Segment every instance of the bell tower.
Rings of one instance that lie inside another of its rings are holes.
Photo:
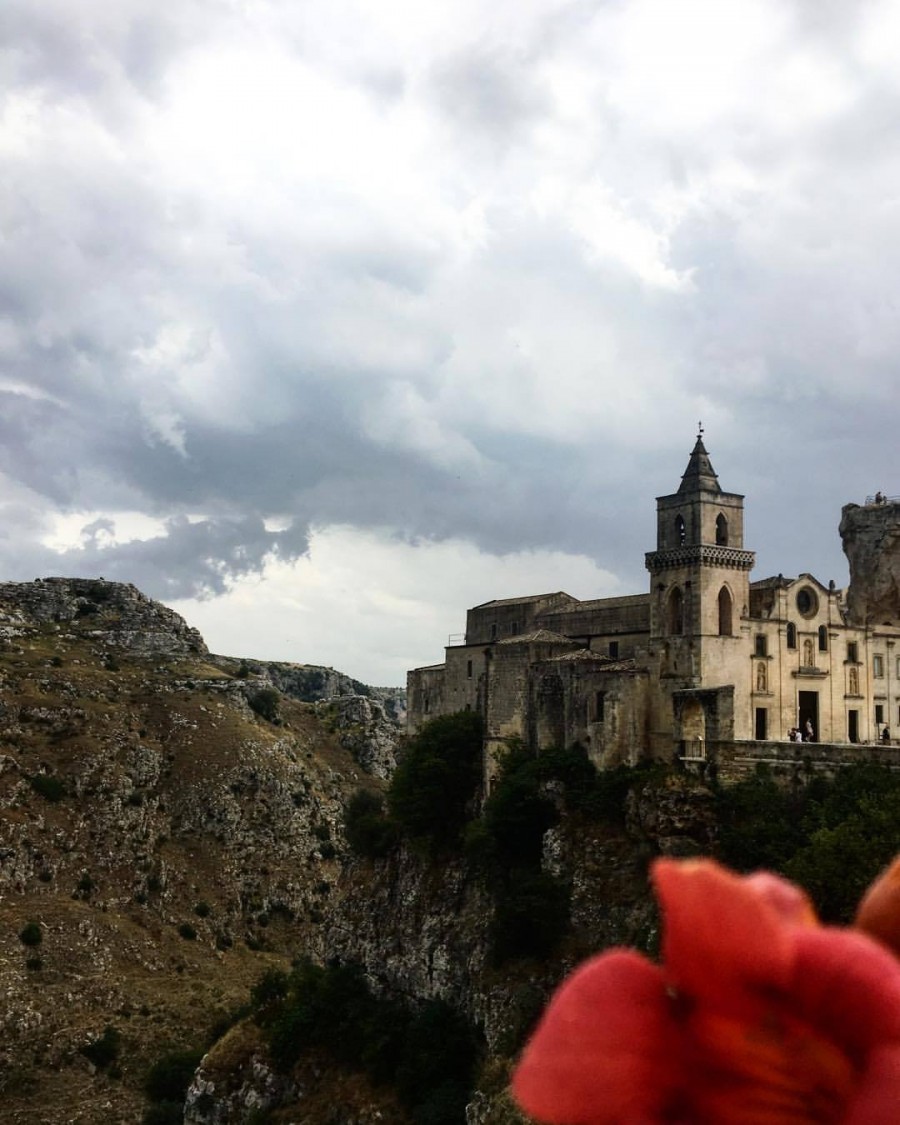
[[[690,649],[690,678],[696,683],[715,683],[715,654],[724,655],[740,638],[740,620],[749,605],[749,574],[755,562],[754,552],[743,549],[743,495],[723,492],[702,439],[702,425],[677,492],[657,498],[657,549],[646,554],[646,565],[651,577],[650,620],[651,636],[677,648]]]

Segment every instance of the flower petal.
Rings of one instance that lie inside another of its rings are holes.
[[[843,1125],[895,1125],[900,1117],[900,1046],[894,1045],[872,1051],[855,1096],[850,1104]]]
[[[811,900],[801,888],[777,875],[766,871],[760,871],[745,877],[745,884],[773,908],[783,921],[797,925],[818,925],[818,919]]]
[[[873,883],[864,896],[858,909],[855,924],[860,929],[877,938],[893,950],[894,954],[900,954],[900,857],[898,857],[884,873]]]
[[[793,983],[788,993],[794,1014],[831,1038],[859,1068],[863,1067],[870,1053],[880,1048],[900,1044],[900,963],[882,945],[862,934],[830,928],[796,930],[797,956]]]
[[[563,984],[551,1003],[526,1048],[512,1082],[513,1094],[527,1114],[554,1125],[611,1125],[622,1122],[650,1124],[664,1120],[664,1113],[683,1076],[681,1045],[660,969],[632,951],[613,951],[589,961]]]
[[[664,914],[664,958],[668,977],[677,988],[699,1002],[711,1002],[729,1011],[751,999],[754,990],[784,988],[792,974],[794,921],[804,918],[790,884],[784,883],[779,896],[773,889],[779,878],[770,874],[763,882],[738,876],[711,860],[675,861],[662,858],[653,865],[652,876]]]

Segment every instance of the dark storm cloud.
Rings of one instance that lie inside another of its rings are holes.
[[[0,464],[19,535],[0,537],[0,566],[10,577],[63,571],[126,579],[164,597],[214,593],[273,558],[297,558],[317,525],[391,528],[413,541],[461,537],[497,554],[541,546],[588,554],[642,588],[641,553],[653,544],[652,497],[676,489],[701,411],[723,487],[747,493],[764,569],[805,569],[810,549],[838,570],[835,500],[890,486],[879,470],[893,437],[900,215],[889,197],[899,174],[889,142],[899,97],[847,64],[857,88],[836,108],[791,131],[762,117],[750,94],[724,117],[688,127],[662,96],[648,119],[622,95],[617,20],[642,5],[569,5],[549,30],[544,13],[516,46],[479,36],[423,49],[422,61],[365,59],[333,123],[327,98],[310,109],[303,84],[250,112],[250,124],[198,114],[223,88],[200,96],[179,68],[202,51],[243,50],[239,9],[204,2],[159,11],[133,0],[101,19],[101,5],[8,3],[0,14],[1,63],[8,93],[0,215]],[[828,54],[856,31],[838,7],[795,4],[793,29]],[[45,545],[55,516],[88,513],[80,547],[56,551]],[[165,531],[149,539],[115,542],[115,511],[162,519]],[[573,80],[565,100],[541,68],[548,61]],[[270,61],[266,55],[240,87],[251,101]],[[314,124],[295,146],[294,125],[306,113]],[[289,9],[263,4],[273,20]]]

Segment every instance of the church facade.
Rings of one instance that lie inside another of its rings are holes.
[[[476,709],[485,719],[486,773],[512,739],[520,739],[535,750],[581,742],[599,769],[644,759],[703,758],[718,748],[741,743],[782,741],[797,726],[815,743],[885,745],[900,723],[900,607],[882,599],[874,613],[851,612],[852,606],[867,606],[862,576],[850,575],[857,597],[807,574],[750,581],[755,554],[744,546],[744,496],[722,490],[700,435],[676,493],[657,498],[657,548],[646,555],[650,591],[632,596],[580,601],[563,592],[493,600],[468,610],[463,642],[446,647],[444,663],[412,670],[407,677],[409,731],[437,715]],[[879,498],[875,503],[854,509],[865,523],[870,505],[881,529],[876,542],[895,548],[900,540],[900,504]]]

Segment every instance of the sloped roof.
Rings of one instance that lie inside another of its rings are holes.
[[[677,492],[682,494],[699,490],[721,492],[721,488],[702,440],[702,436],[698,435],[695,445],[691,453],[688,464]]]
[[[601,598],[578,601],[574,605],[560,608],[557,612],[564,613],[606,608],[623,608],[636,605],[649,604],[650,595],[645,593]]]
[[[571,645],[575,643],[569,638],[545,629],[539,629],[529,633],[515,635],[495,642],[499,645],[511,645],[528,643],[559,644]]]
[[[510,606],[524,604],[531,604],[554,598],[565,598],[571,601],[577,600],[570,595],[563,591],[556,591],[556,592],[500,599],[493,599],[484,603],[481,603],[473,608],[478,609],[492,607]]]

